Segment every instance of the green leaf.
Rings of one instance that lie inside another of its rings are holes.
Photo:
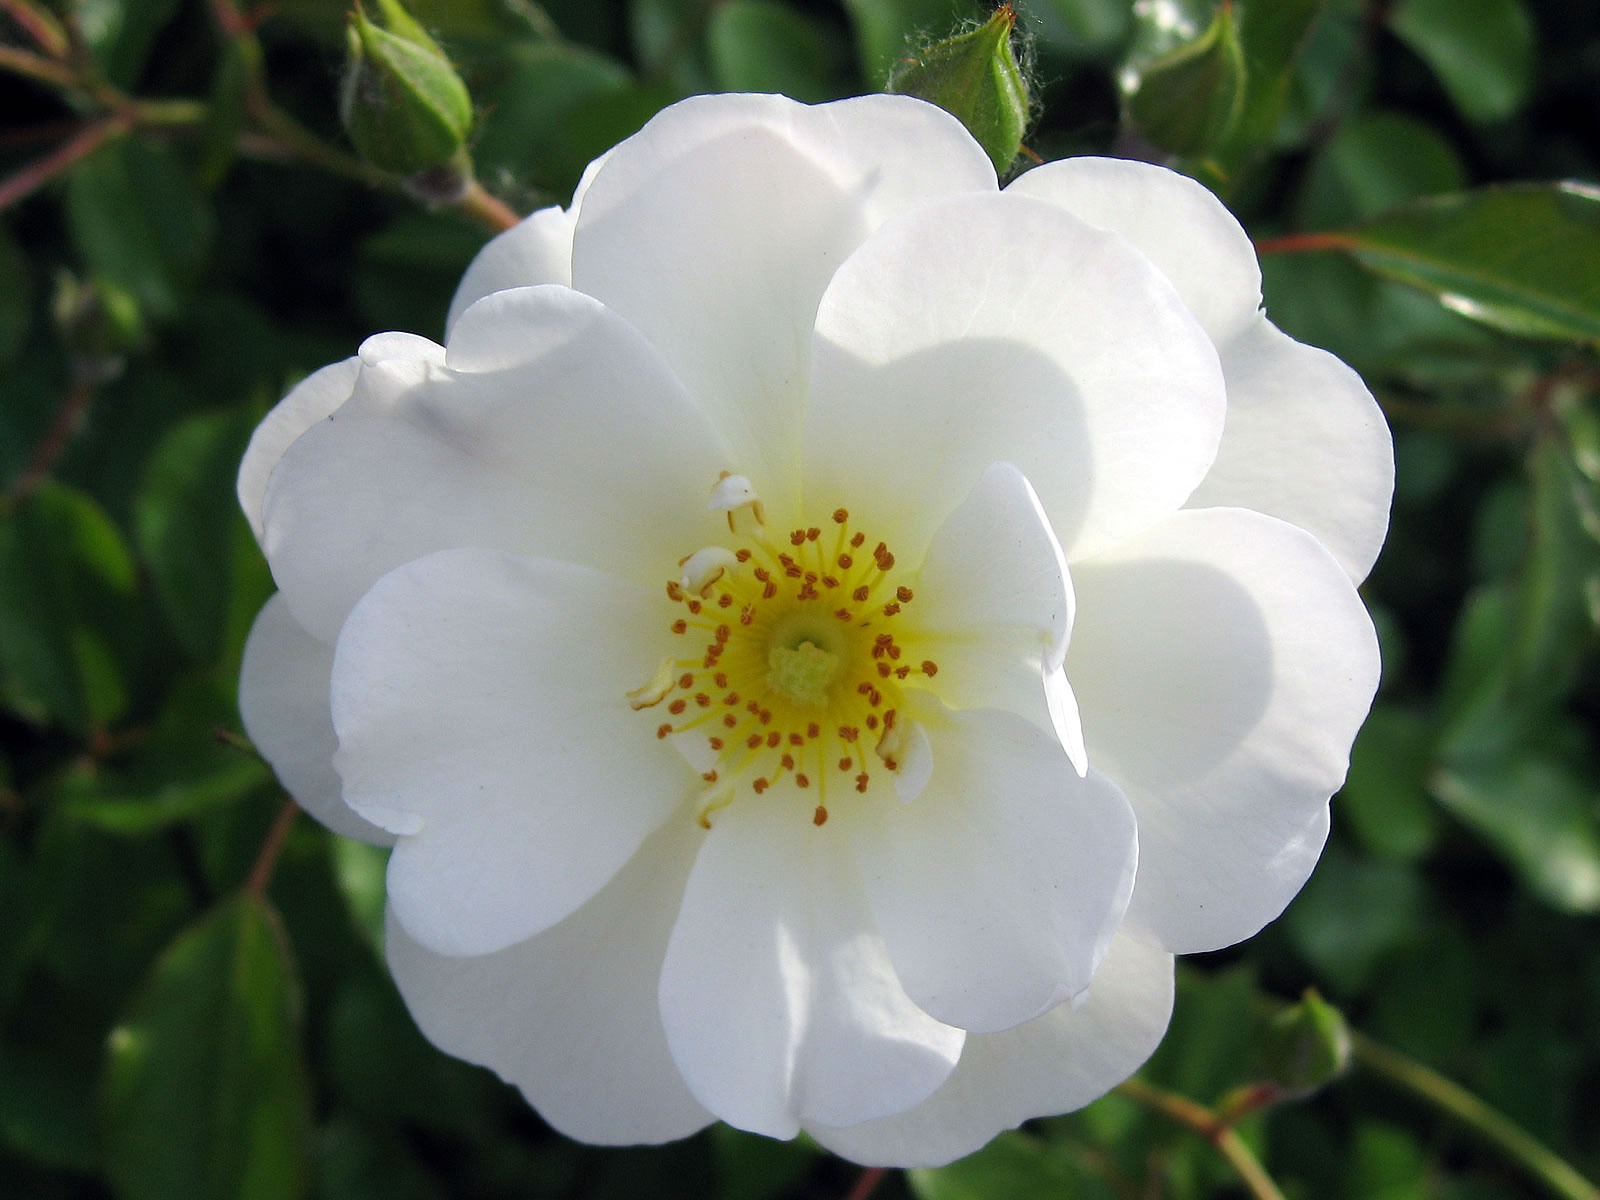
[[[1346,1164],[1346,1185],[1343,1195],[1370,1200],[1419,1200],[1435,1193],[1429,1184],[1430,1165],[1414,1135],[1400,1128],[1372,1120],[1365,1120],[1356,1128],[1352,1142],[1352,1151]]]
[[[1112,1200],[1117,1195],[1099,1175],[1087,1170],[1059,1146],[1016,1132],[1004,1133],[979,1151],[944,1168],[913,1170],[907,1176],[916,1200],[1035,1200],[1042,1196],[1071,1197],[1075,1200]]]
[[[365,238],[360,245],[353,288],[358,309],[372,328],[416,330],[442,337],[448,302],[457,280],[484,241],[481,230],[440,212],[406,211],[387,227]]]
[[[785,1142],[747,1133],[719,1123],[710,1132],[718,1179],[717,1200],[774,1200],[795,1193],[802,1179],[815,1167],[819,1154],[817,1148],[803,1139]]]
[[[960,23],[977,16],[978,6],[973,0],[843,0],[854,25],[859,56],[864,64],[866,78],[871,86],[882,87],[899,64],[911,55],[920,44],[948,36]]]
[[[1327,228],[1370,218],[1400,203],[1427,195],[1458,191],[1466,182],[1465,169],[1451,144],[1431,126],[1403,114],[1368,111],[1344,121],[1315,160],[1301,191],[1299,222],[1305,228]]]
[[[142,139],[128,138],[107,145],[73,170],[67,184],[67,215],[74,242],[93,272],[130,293],[159,317],[172,317],[180,307],[184,293],[205,260],[212,231],[212,215],[194,182],[164,147]]]
[[[310,1101],[299,1045],[297,986],[277,916],[260,898],[240,896],[225,903],[179,937],[164,954],[110,1039],[104,1106],[106,1173],[126,1200],[294,1200],[308,1190]]]
[[[1425,785],[1433,757],[1434,730],[1431,720],[1417,711],[1381,703],[1369,716],[1352,747],[1349,774],[1334,809],[1336,820],[1348,821],[1362,842],[1376,854],[1402,859],[1418,859],[1432,848],[1437,838],[1437,819]]]
[[[1176,1000],[1170,1030],[1143,1071],[1155,1083],[1203,1102],[1212,1102],[1246,1081],[1251,1060],[1259,1046],[1263,1022],[1258,1003],[1258,986],[1253,968],[1245,965],[1212,974],[1185,965],[1178,968]]]
[[[1594,635],[1585,595],[1593,580],[1600,577],[1600,548],[1584,527],[1581,507],[1590,487],[1555,439],[1545,439],[1535,448],[1528,466],[1532,484],[1529,552],[1518,582],[1515,633],[1509,648],[1510,683],[1514,690],[1524,692],[1553,683],[1559,688],[1575,676]]]
[[[711,7],[700,0],[633,0],[627,7],[630,31],[638,63],[645,79],[669,84],[678,94],[686,95],[715,90],[705,49],[705,33]]]
[[[365,1127],[346,1120],[336,1120],[319,1132],[317,1155],[318,1194],[333,1200],[447,1200],[450,1193],[423,1168],[413,1148],[391,1126]]]
[[[1133,30],[1133,8],[1124,0],[1032,0],[1022,6],[1030,22],[1037,22],[1040,39],[1053,50],[1072,58],[1093,58],[1110,53],[1127,41]]]
[[[231,669],[219,679],[204,676],[188,679],[169,690],[166,703],[147,738],[112,767],[91,763],[77,764],[63,776],[55,800],[67,819],[108,833],[126,836],[147,835],[268,791],[274,782],[270,771],[253,753],[218,739],[215,731],[235,723],[235,675]]]
[[[1300,952],[1332,986],[1345,993],[1360,992],[1381,956],[1414,937],[1420,926],[1425,895],[1415,869],[1408,864],[1362,859],[1333,845],[1324,855],[1310,881],[1285,914],[1285,925]]]
[[[1134,85],[1127,98],[1128,115],[1140,132],[1155,144],[1177,155],[1200,156],[1215,150],[1231,137],[1243,114],[1248,70],[1232,5],[1220,5],[1200,35],[1138,66]]]
[[[63,485],[47,484],[8,514],[0,515],[0,689],[9,704],[35,719],[58,723],[83,734],[102,727],[122,713],[128,698],[124,673],[133,611],[134,564],[120,533],[90,499]]]
[[[636,131],[657,110],[677,97],[663,88],[641,86],[621,63],[606,55],[577,46],[545,43],[517,47],[502,60],[502,73],[477,90],[486,110],[474,149],[474,158],[484,178],[507,174],[525,181],[562,200],[570,195],[587,164],[617,142]]]
[[[1559,909],[1579,913],[1600,912],[1600,816],[1596,810],[1597,780],[1552,757],[1530,753],[1505,762],[1455,768],[1435,777],[1434,792],[1442,804],[1494,846],[1535,894]]]
[[[1600,342],[1600,189],[1573,182],[1554,184],[1520,184],[1492,187],[1422,200],[1393,210],[1362,227],[1329,236],[1330,244],[1350,251],[1367,269],[1432,294],[1450,310],[1498,329],[1530,337]]]
[[[97,1150],[93,1134],[93,1075],[55,1046],[0,1044],[0,1142],[24,1152],[35,1160],[78,1172],[91,1172],[97,1168]]]
[[[6,363],[15,358],[26,342],[32,318],[32,290],[29,266],[26,256],[4,229],[0,227],[0,363]]]
[[[818,23],[773,0],[731,0],[714,8],[706,35],[712,74],[721,90],[777,92],[805,102],[820,102],[843,95],[848,88],[842,47]]]
[[[166,434],[152,456],[134,503],[134,528],[141,558],[149,571],[156,596],[178,641],[199,661],[213,661],[222,651],[238,607],[252,614],[272,591],[248,528],[234,499],[234,478],[255,422],[249,412],[226,411],[197,416],[177,425]]]
[[[164,26],[173,19],[179,7],[179,0],[73,0],[71,7],[79,30],[94,57],[111,81],[121,87],[132,87],[139,79],[156,38]]]
[[[1479,970],[1492,975],[1494,968],[1483,966],[1481,948],[1448,917],[1430,923],[1426,936],[1386,963],[1381,986],[1371,998],[1370,1031],[1397,1048],[1440,1065],[1470,1046],[1479,1024],[1480,993]]]
[[[223,46],[208,98],[197,172],[198,178],[207,189],[214,188],[226,175],[237,156],[239,139],[248,119],[247,98],[250,64],[261,55],[259,45],[251,41],[229,39]]]
[[[333,997],[326,1018],[327,1056],[323,1074],[344,1108],[361,1116],[405,1123],[440,1132],[470,1130],[476,1120],[482,1087],[495,1087],[491,1079],[468,1064],[442,1054],[421,1035],[389,977],[375,966],[363,972],[350,972]]]
[[[1314,22],[1325,6],[1325,0],[1245,0],[1240,21],[1240,39],[1246,66],[1246,92],[1232,148],[1238,157],[1266,146],[1275,132],[1286,105],[1295,66]]]
[[[1460,112],[1471,121],[1486,123],[1512,116],[1526,101],[1534,80],[1534,27],[1523,0],[1400,0],[1389,16],[1390,29],[1432,68]]]

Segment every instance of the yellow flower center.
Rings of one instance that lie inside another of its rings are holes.
[[[865,793],[886,772],[898,771],[905,738],[901,725],[906,688],[932,680],[938,669],[934,661],[909,653],[914,636],[905,623],[915,593],[896,577],[896,559],[886,544],[851,528],[848,511],[835,509],[824,525],[794,528],[781,538],[771,536],[758,503],[751,501],[750,528],[733,548],[709,547],[682,560],[679,577],[668,581],[665,593],[680,610],[669,625],[682,650],[664,661],[653,680],[629,695],[634,709],[665,707],[655,735],[700,738],[689,758],[712,764],[701,775],[708,787],[699,804],[699,821],[709,829],[713,815],[742,794],[762,795],[781,785],[813,794],[813,823],[826,823],[830,797]]]

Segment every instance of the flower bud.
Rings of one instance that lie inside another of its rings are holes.
[[[1237,22],[1231,3],[1220,4],[1211,23],[1199,37],[1152,60],[1139,71],[1127,99],[1128,115],[1141,134],[1154,144],[1175,154],[1193,156],[1208,153],[1223,143],[1235,129],[1242,114],[1247,68]]]
[[[92,383],[106,383],[120,376],[125,366],[127,353],[141,345],[145,338],[144,322],[137,300],[125,289],[101,279],[81,280],[65,270],[57,276],[52,305],[52,314],[61,338],[68,350],[73,374]]]
[[[1277,1014],[1268,1026],[1263,1043],[1265,1076],[1286,1095],[1293,1096],[1311,1093],[1331,1082],[1346,1070],[1351,1052],[1350,1032],[1341,1012],[1321,998],[1315,990],[1308,989],[1300,1002]]]
[[[1016,19],[1012,6],[1003,3],[983,26],[932,44],[903,66],[888,83],[887,91],[926,99],[956,116],[989,155],[998,172],[1003,173],[1017,156],[1029,115],[1028,87],[1011,45]]]
[[[358,1],[347,24],[348,62],[341,95],[341,116],[349,136],[361,155],[375,166],[410,177],[449,164],[460,164],[462,177],[468,177],[462,151],[472,123],[472,102],[469,92],[443,51],[397,0],[373,0],[379,19],[374,22]]]

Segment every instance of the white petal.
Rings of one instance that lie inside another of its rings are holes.
[[[1251,935],[1280,912],[1308,876],[1325,835],[1327,801],[1345,777],[1350,744],[1370,705],[1378,677],[1378,649],[1371,622],[1344,570],[1310,534],[1274,519],[1236,508],[1182,511],[1111,555],[1073,566],[1079,613],[1066,665],[1079,702],[1090,761],[1120,784],[1139,816],[1140,870],[1128,920],[1152,931],[1168,949],[1181,953],[1216,949]]]
[[[625,695],[661,656],[656,597],[590,568],[470,549],[439,552],[390,572],[355,607],[339,640],[333,675],[332,706],[346,801],[371,821],[402,835],[389,863],[389,901],[411,936],[441,954],[482,954],[503,948],[546,929],[593,896],[634,853],[644,838],[691,795],[694,777],[674,750],[654,737],[651,721],[630,708]]]
[[[995,188],[992,166],[955,120],[931,106],[902,97],[873,96],[812,108],[775,95],[697,97],[672,106],[612,152],[583,197],[574,244],[573,284],[626,316],[654,343],[736,449],[745,474],[757,479],[768,502],[791,502],[796,485],[791,453],[801,421],[812,319],[828,278],[854,247],[886,219],[931,196]]]
[[[564,288],[546,287],[498,292],[475,305],[457,323],[446,366],[407,360],[366,367],[348,404],[293,445],[268,486],[266,550],[275,576],[302,624],[331,642],[350,607],[385,571],[434,550],[471,545],[587,563],[657,586],[672,577],[678,558],[726,533],[724,522],[706,510],[705,493],[729,462],[721,443],[648,345],[622,320],[590,299]]]
[[[258,543],[263,539],[262,506],[270,476],[288,447],[308,429],[332,413],[350,398],[360,369],[360,359],[352,357],[313,372],[288,393],[267,415],[254,431],[241,463],[236,485],[238,499]]]
[[[292,797],[310,814],[334,832],[379,845],[392,844],[393,835],[362,818],[341,799],[341,782],[332,765],[336,744],[329,697],[334,648],[315,639],[295,621],[281,595],[270,597],[256,618],[244,648],[238,701],[245,731]]]
[[[1229,396],[1228,415],[1216,463],[1189,501],[1189,507],[1237,506],[1279,517],[1316,535],[1357,583],[1365,577],[1377,555],[1387,529],[1394,477],[1392,440],[1383,414],[1358,374],[1333,355],[1290,338],[1262,316],[1221,349]]]
[[[1054,737],[1008,713],[980,710],[946,714],[946,722],[928,729],[933,742],[934,775],[915,803],[870,806],[851,842],[875,917],[905,990],[919,1006],[942,1021],[979,1033],[1009,1028],[1039,1015],[1087,986],[1128,906],[1137,855],[1133,814],[1117,787],[1095,771],[1080,780]]]
[[[969,1036],[958,1066],[945,1085],[925,1103],[909,1112],[847,1128],[808,1127],[808,1132],[827,1149],[858,1163],[897,1167],[940,1166],[980,1148],[997,1134],[1030,1118],[1072,1111],[1093,1101],[1132,1074],[1151,1055],[1167,1027],[1173,1000],[1173,956],[1118,934],[1081,1005],[1064,1004],[1014,1030]]]
[[[449,1054],[489,1067],[517,1086],[546,1121],[567,1135],[594,1144],[656,1143],[687,1136],[714,1119],[690,1095],[668,1052],[657,999],[660,969],[700,831],[687,815],[656,832],[612,882],[573,915],[538,936],[487,956],[440,956],[416,942],[392,916],[386,937],[387,960],[414,1019],[431,1042]]]
[[[1001,708],[1025,717],[1046,730],[1057,730],[1065,746],[1081,747],[1081,737],[1069,705],[1061,706],[1059,731],[1046,694],[1045,675],[1060,673],[1072,620],[1073,598],[1064,557],[1029,481],[1008,462],[988,466],[968,496],[935,533],[921,567],[912,580],[914,598],[907,609],[920,633],[914,648],[927,653],[938,667],[935,688],[941,702],[953,708]]]
[[[819,308],[806,446],[807,494],[848,506],[862,527],[891,529],[898,554],[914,555],[990,463],[1009,461],[1028,477],[1069,560],[1126,537],[1179,507],[1210,467],[1222,429],[1226,400],[1213,345],[1160,273],[1127,244],[1044,202],[1008,195],[957,198],[925,206],[878,232],[838,271]]]
[[[742,797],[717,815],[695,865],[668,950],[661,983],[662,1013],[672,1054],[701,1103],[731,1125],[777,1137],[793,1137],[802,1122],[852,1124],[909,1108],[925,1099],[947,1077],[960,1053],[963,1033],[934,1021],[910,1002],[894,976],[845,851],[843,819],[817,828],[799,794],[774,790],[760,798]]]
[[[1049,162],[1022,175],[1007,188],[1008,193],[1027,195],[1058,205],[1094,226],[1118,233],[1152,261],[1172,282],[1190,310],[1219,345],[1251,324],[1261,305],[1261,274],[1251,238],[1225,206],[1201,183],[1166,168],[1147,163],[1106,158],[1082,157]]]
[[[535,211],[512,228],[496,235],[478,252],[464,274],[450,305],[446,326],[447,332],[452,331],[459,317],[476,301],[495,292],[512,288],[551,284],[571,286],[571,253],[575,216],[569,211],[556,206]]]

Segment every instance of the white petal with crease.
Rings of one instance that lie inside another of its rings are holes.
[[[979,1149],[996,1134],[1031,1118],[1071,1111],[1088,1104],[1134,1073],[1155,1049],[1167,1027],[1173,1000],[1173,956],[1121,934],[1114,940],[1081,1005],[1064,1004],[1019,1027],[1004,1032],[969,1036],[957,1067],[946,1084],[923,1105],[899,1115],[846,1128],[808,1127],[808,1132],[825,1147],[856,1162],[902,1167],[939,1166]]]
[[[360,358],[353,357],[322,368],[305,378],[271,410],[254,432],[242,460],[237,480],[237,496],[257,541],[263,540],[262,507],[271,474],[289,446],[308,429],[332,413],[350,398],[360,369]]]
[[[1189,507],[1237,506],[1279,517],[1316,535],[1358,584],[1365,577],[1377,555],[1387,529],[1394,478],[1393,447],[1385,416],[1357,373],[1333,355],[1293,340],[1262,316],[1221,349],[1229,396],[1228,415],[1216,463],[1188,502]]]
[[[457,322],[445,364],[394,360],[364,370],[351,401],[289,448],[268,489],[266,550],[275,576],[302,624],[331,642],[350,607],[385,571],[435,550],[472,545],[587,563],[657,587],[682,554],[714,538],[722,522],[706,510],[706,491],[729,461],[720,441],[652,350],[626,323],[589,298],[558,286],[501,291],[479,302]]]
[[[510,229],[496,235],[476,255],[464,274],[452,299],[446,323],[447,334],[453,329],[458,319],[472,304],[486,296],[510,288],[551,284],[571,286],[571,251],[575,216],[570,212],[557,207],[547,207],[534,212]]]
[[[1007,712],[979,710],[945,714],[942,723],[930,725],[934,770],[927,786],[912,804],[873,805],[862,814],[851,844],[879,928],[905,989],[919,1006],[937,1018],[971,1031],[997,1031],[1028,1021],[1087,987],[1121,919],[1133,886],[1137,852],[1133,814],[1118,788],[1095,771],[1079,779],[1054,736]]]
[[[330,708],[330,681],[335,650],[311,636],[295,621],[281,595],[270,597],[256,618],[244,649],[239,695],[240,712],[247,735],[292,796],[310,814],[334,832],[382,846],[393,843],[393,835],[362,818],[341,799],[341,781],[333,767],[336,740]]]
[[[1065,559],[1028,479],[1007,462],[986,467],[970,494],[935,533],[923,563],[911,582],[915,596],[909,607],[922,634],[910,648],[927,654],[937,665],[936,690],[941,702],[953,708],[1003,708],[1057,733],[1082,774],[1081,734],[1067,706],[1057,721],[1049,706],[1044,676],[1060,672],[1072,620],[1073,600]]]
[[[1139,818],[1140,872],[1128,918],[1180,954],[1216,949],[1247,937],[1280,913],[1314,866],[1326,829],[1328,799],[1344,780],[1350,744],[1370,705],[1378,677],[1378,649],[1370,620],[1344,570],[1310,534],[1269,517],[1236,508],[1182,511],[1111,555],[1073,565],[1079,612],[1066,667],[1077,695],[1090,761],[1121,785]]]
[[[686,815],[660,829],[606,887],[570,917],[536,937],[489,955],[456,958],[432,953],[391,917],[385,942],[388,962],[412,1015],[429,1040],[448,1053],[490,1067],[521,1090],[546,1121],[569,1136],[597,1144],[655,1143],[686,1136],[714,1120],[690,1095],[668,1052],[656,997],[660,968],[700,831]]]
[[[717,815],[691,875],[661,978],[662,1012],[672,1053],[700,1102],[733,1126],[779,1137],[792,1137],[803,1122],[851,1124],[908,1108],[924,1100],[950,1074],[965,1036],[919,1011],[898,984],[841,841],[847,837],[842,818],[817,829],[803,794],[777,787],[761,798],[743,797]]]
[[[1219,345],[1250,325],[1261,305],[1261,275],[1253,243],[1236,218],[1206,187],[1189,177],[1150,163],[1090,156],[1055,161],[1030,170],[1007,187],[1007,193],[1034,197],[1058,206],[1094,226],[1121,235],[1160,269],[1177,289],[1185,304]]]
[[[346,801],[366,818],[402,836],[388,864],[389,903],[409,934],[440,954],[481,954],[504,948],[556,924],[595,894],[663,820],[692,794],[694,777],[675,751],[649,734],[625,699],[641,668],[660,656],[654,596],[591,568],[472,549],[439,552],[398,569],[383,578],[353,611],[339,640],[333,675],[332,704]]]
[[[1226,399],[1215,349],[1166,279],[1128,244],[1050,205],[1023,196],[970,196],[931,204],[886,227],[859,249],[834,276],[818,312],[804,472],[809,495],[848,495],[864,526],[889,530],[907,555],[922,545],[991,462],[1010,461],[1030,480],[1069,561],[1128,536],[1181,506],[1211,465],[1221,433]]]
[[[767,500],[793,501],[797,484],[792,461],[780,448],[796,439],[803,411],[810,333],[818,300],[837,265],[883,221],[927,197],[996,188],[992,168],[955,121],[936,108],[900,97],[872,96],[814,109],[775,95],[694,98],[667,109],[611,154],[583,196],[574,243],[573,284],[630,319],[666,356],[677,374],[733,444],[748,476],[760,477]]]

